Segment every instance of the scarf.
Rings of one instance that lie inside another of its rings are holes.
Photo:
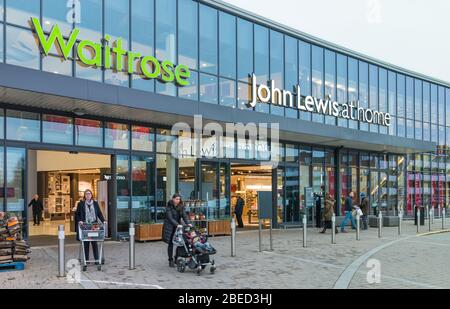
[[[95,211],[94,202],[92,199],[90,202],[86,201],[85,202],[86,221],[87,224],[92,224],[97,222],[97,215]]]

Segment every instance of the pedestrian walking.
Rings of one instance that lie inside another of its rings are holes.
[[[351,220],[352,228],[356,230],[356,222],[353,216],[352,212],[354,208],[353,200],[354,196],[354,192],[350,192],[346,198],[345,201],[345,217],[341,225],[341,232],[344,233],[348,233],[345,229],[346,226],[348,222],[348,220]]]

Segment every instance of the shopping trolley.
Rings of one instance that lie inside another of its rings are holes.
[[[80,247],[81,245],[80,252],[81,254],[80,259],[83,267],[83,271],[87,271],[87,263],[93,263],[97,264],[98,269],[100,272],[102,268],[103,254],[103,245],[105,240],[106,232],[106,225],[102,223],[98,223],[90,224],[82,223],[84,224],[79,224],[79,229]],[[92,261],[93,260],[88,261],[86,260],[85,253],[84,242],[97,242],[99,245],[99,259]]]

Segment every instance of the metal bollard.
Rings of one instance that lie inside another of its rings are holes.
[[[438,219],[441,219],[441,214],[442,206],[440,205],[438,205]]]
[[[65,230],[65,226],[63,225],[59,225],[58,228],[58,277],[65,277]]]
[[[419,207],[417,210],[417,233],[421,232],[420,231],[421,217],[421,211]]]
[[[442,230],[446,229],[445,228],[445,220],[446,212],[444,208],[442,210]]]
[[[402,212],[399,212],[399,222],[398,231],[398,235],[401,236],[402,232],[402,228],[403,214]]]
[[[359,241],[360,241],[360,219],[361,219],[359,214],[357,214],[356,219],[356,240]]]
[[[262,252],[262,226],[261,219],[259,219],[259,252]]]
[[[430,215],[433,226],[434,224],[435,210],[435,206],[433,204]]]
[[[270,251],[273,251],[273,237],[272,232],[273,234],[272,220],[270,220],[270,228],[269,232],[270,236]]]
[[[130,237],[129,244],[129,270],[134,270],[135,268],[135,225],[134,223],[130,223],[129,233]]]
[[[429,231],[431,231],[432,218],[431,220],[432,216],[432,211],[434,210],[430,210],[429,215],[428,213],[429,217],[428,221],[429,225]]]
[[[429,219],[429,207],[430,206],[426,205],[426,213],[423,215],[426,215],[426,218],[424,219]]]
[[[332,221],[332,238],[331,242],[332,244],[336,244],[336,216],[333,212]]]
[[[380,210],[379,214],[378,231],[378,237],[381,238],[382,236],[382,226],[383,224],[382,213]]]
[[[236,225],[235,218],[232,218],[231,223],[231,257],[235,257],[236,255]]]
[[[307,218],[305,214],[303,217],[303,248],[306,248],[307,246]]]

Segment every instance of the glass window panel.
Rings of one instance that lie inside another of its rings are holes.
[[[238,45],[238,80],[250,83],[250,74],[254,72],[253,65],[254,61],[253,54],[253,41],[254,43],[253,34],[253,24],[247,21],[242,19],[238,19],[238,27],[237,31]]]
[[[357,101],[359,97],[359,93],[358,66],[358,62],[356,59],[352,58],[348,58],[348,100],[350,105],[352,103],[350,102],[355,102]],[[353,120],[349,120],[349,128],[356,129],[358,129],[358,125],[357,121]]]
[[[6,22],[29,28],[31,27],[31,17],[40,18],[40,0],[7,0],[6,3],[7,12],[6,17]]]
[[[414,120],[414,116],[415,112],[414,109],[414,81],[412,78],[408,77],[406,79],[406,118]]]
[[[68,36],[73,28],[73,22],[68,22],[67,17],[71,8],[68,8],[68,2],[59,0],[42,0],[42,6],[43,24],[42,24],[44,31],[50,32],[52,28],[57,23],[61,31],[64,36]]]
[[[397,96],[396,92],[397,86],[397,80],[396,73],[389,71],[388,76],[388,93],[389,113],[392,115],[397,115]]]
[[[250,102],[252,94],[251,93],[251,88],[249,84],[238,82],[238,94],[237,92],[238,98],[238,108],[241,109],[249,109],[248,104],[248,102]]]
[[[4,130],[4,110],[2,109],[0,109],[0,139],[3,139],[5,137]],[[1,186],[1,182],[0,184]]]
[[[418,121],[416,121],[415,124],[415,139],[421,140],[423,139],[422,122]]]
[[[213,76],[204,74],[200,74],[200,101],[207,103],[216,104],[218,104],[218,81],[216,76]]]
[[[450,126],[450,89],[447,88],[446,91],[446,124],[449,128]],[[450,144],[449,145],[450,147]]]
[[[213,74],[217,74],[218,68],[218,53],[217,46],[218,48],[217,28],[218,24],[217,20],[218,16],[217,10],[210,7],[204,5],[200,5],[200,70],[207,73]]]
[[[302,41],[299,41],[299,82],[301,89],[301,94],[303,97],[311,95],[311,45]],[[313,115],[309,112],[300,111],[300,116],[301,119],[310,121],[312,116]]]
[[[137,223],[153,223],[151,216],[151,212],[154,211],[155,202],[154,187],[154,158],[150,157],[134,156],[132,158],[132,174],[131,172],[132,187],[131,221]]]
[[[78,78],[90,80],[100,82],[102,81],[102,70],[98,68],[89,66],[87,66],[79,61],[77,61],[76,64],[76,77]]]
[[[177,87],[175,84],[171,83],[165,83],[158,81],[154,84],[156,84],[156,91],[157,93],[169,96],[176,96],[177,94]]]
[[[336,100],[336,54],[328,50],[325,50],[325,94],[326,98],[330,97],[333,101]],[[336,117],[330,116],[325,116],[325,124],[336,125]]]
[[[137,74],[133,74],[132,77],[132,88],[135,89],[150,92],[154,92],[155,84],[155,80],[151,79],[145,79],[143,75]]]
[[[405,137],[406,135],[406,123],[404,118],[397,118],[397,136],[401,137]]]
[[[122,48],[125,50],[129,50],[129,0],[118,0],[114,1],[105,1],[105,33],[111,36],[111,42],[114,42],[120,38],[122,39]],[[105,83],[120,86],[129,86],[129,76],[127,72],[128,65],[126,57],[122,57],[123,63],[123,69],[120,73],[114,70],[105,70]]]
[[[117,231],[120,233],[124,233],[128,232],[129,225],[130,219],[130,182],[129,184],[130,177],[129,156],[118,155],[116,159],[117,161],[116,166],[117,164]]]
[[[299,71],[298,68],[298,45],[297,40],[289,36],[285,36],[285,86],[286,90],[295,92],[296,94],[297,90],[295,88],[298,84]],[[298,118],[298,112],[296,109],[288,108],[285,111],[286,116],[290,118]]]
[[[178,0],[178,12],[182,12],[182,14],[178,14],[178,58],[180,64],[186,65],[192,69],[198,69],[197,59],[198,57],[198,3],[191,0]]]
[[[379,111],[380,111],[378,99],[378,94],[379,90],[378,79],[379,78],[378,73],[378,67],[370,64],[369,69],[369,106],[372,110]],[[378,133],[379,126],[375,124],[370,124],[370,131],[376,133]]]
[[[43,58],[43,71],[50,72],[56,74],[64,75],[68,76],[72,76],[73,66],[73,62],[71,61],[67,61],[63,58],[51,56],[48,56]]]
[[[47,143],[58,144],[73,145],[73,119],[68,117],[64,117],[55,115],[43,115],[43,142]]]
[[[6,63],[33,69],[39,69],[39,65],[40,53],[37,41],[31,31],[25,30],[19,28],[8,26],[6,36]]]
[[[438,120],[439,125],[445,125],[445,121],[446,117],[445,112],[445,91],[443,87],[439,87],[438,90],[439,107],[438,108],[439,122]]]
[[[130,136],[129,129],[128,125],[124,124],[106,122],[105,127],[105,148],[122,149],[129,149],[130,141]]]
[[[0,62],[3,63],[4,61],[4,25],[2,24],[0,24]],[[0,14],[1,16],[1,11]]]
[[[25,175],[26,159],[26,150],[19,148],[11,148],[7,147],[7,165],[6,163],[7,170],[6,174],[7,178],[6,180],[7,194],[7,204],[6,211],[10,213],[10,215],[15,215],[22,219],[26,216],[25,205],[25,183],[26,179]]]
[[[156,196],[157,204],[157,220],[159,221],[164,219],[164,210],[173,193],[176,189],[177,172],[176,167],[176,160],[170,155],[165,155],[157,154],[157,192]]]
[[[156,27],[155,31],[156,35],[156,56],[159,60],[163,61],[167,60],[175,64],[176,60],[176,16],[177,12],[176,7],[176,0],[156,0]]]
[[[407,119],[406,123],[407,129],[407,138],[414,139],[415,137],[415,128],[414,121],[412,120]]]
[[[270,79],[275,82],[275,87],[282,89],[285,89],[284,84],[284,37],[281,33],[270,30]],[[271,113],[280,116],[284,116],[284,106],[271,105]]]
[[[384,113],[388,112],[388,79],[387,70],[383,69],[384,68],[379,68],[379,111]],[[380,126],[380,133],[383,134],[387,134],[388,132],[387,127],[383,126]]]
[[[324,49],[314,45],[312,47],[312,96],[316,98],[323,99],[324,97]],[[312,119],[314,122],[318,122],[323,123],[324,121],[324,116],[317,113],[313,113]]]
[[[171,135],[171,131],[167,129],[157,129],[156,133],[157,133],[156,137],[157,145],[157,152],[168,153],[172,153],[172,145],[176,140],[177,137]]]
[[[220,86],[220,105],[228,106],[232,107],[236,107],[236,81],[227,79],[221,78],[219,88]]]
[[[78,146],[101,147],[103,144],[103,133],[102,122],[96,120],[84,119],[76,118],[75,121],[75,144]]]
[[[223,12],[219,12],[219,37],[220,75],[221,76],[233,79],[237,78],[236,77],[236,18],[229,14]]]
[[[428,123],[423,123],[423,140],[426,141],[431,141],[431,131],[430,124]]]
[[[0,1],[0,21],[3,21],[4,14],[4,10],[3,1]],[[0,205],[0,209],[2,209],[1,207]]]
[[[427,82],[423,82],[423,121],[425,122],[429,122],[431,121],[430,112],[431,107],[430,106],[430,84]]]
[[[4,161],[5,161],[4,152],[4,147],[0,147],[0,188],[2,188],[0,194],[0,211],[5,211],[4,204],[4,198],[5,194],[4,190],[5,186],[4,181],[4,175],[5,169],[4,171],[5,166]]]
[[[36,113],[24,112],[19,111],[7,110],[6,114],[7,118],[6,122],[7,128],[7,139],[25,141],[40,142],[40,115]]]
[[[414,102],[415,116],[415,120],[418,121],[422,121],[423,107],[422,96],[422,92],[423,88],[421,80],[415,79],[414,92]]]
[[[405,109],[406,111],[405,104],[405,76],[401,75],[397,75],[397,116],[400,117],[404,117],[406,116]]]
[[[439,138],[438,147],[444,148],[444,147],[446,143],[445,132],[446,134],[445,129],[445,127],[441,126],[440,125],[438,129],[439,131]]]
[[[360,61],[359,62],[359,102],[361,107],[368,108],[369,106],[369,67],[367,63]],[[367,123],[361,122],[360,123],[360,129],[366,131],[368,131],[369,127]]]
[[[254,32],[255,50],[254,49],[255,57],[255,70],[256,79],[258,84],[267,84],[269,80],[269,68],[270,64],[269,51],[270,50],[269,45],[269,30],[265,27],[260,26],[255,24],[254,28]],[[248,74],[252,72],[246,73]]]
[[[347,97],[347,57],[343,55],[339,54],[337,56],[337,101],[342,104],[348,102]],[[346,127],[348,126],[348,122],[346,119],[338,118],[338,125],[342,127]]]
[[[431,123],[433,124],[437,124],[438,120],[438,102],[437,98],[438,94],[437,92],[438,90],[436,85],[432,84],[431,87]]]
[[[299,151],[297,146],[295,145],[286,144],[285,157],[285,161],[288,162],[298,162],[299,156]]]
[[[154,148],[153,146],[155,138],[154,136],[154,132],[153,128],[144,127],[138,126],[132,126],[132,149],[134,150],[152,152]]]
[[[435,124],[431,124],[431,141],[437,143],[438,141],[438,126]]]
[[[194,71],[191,71],[191,75],[189,79],[188,78],[189,84],[188,86],[180,87],[178,90],[178,94],[180,98],[188,99],[196,101],[198,101],[199,98],[198,93],[198,73]]]

